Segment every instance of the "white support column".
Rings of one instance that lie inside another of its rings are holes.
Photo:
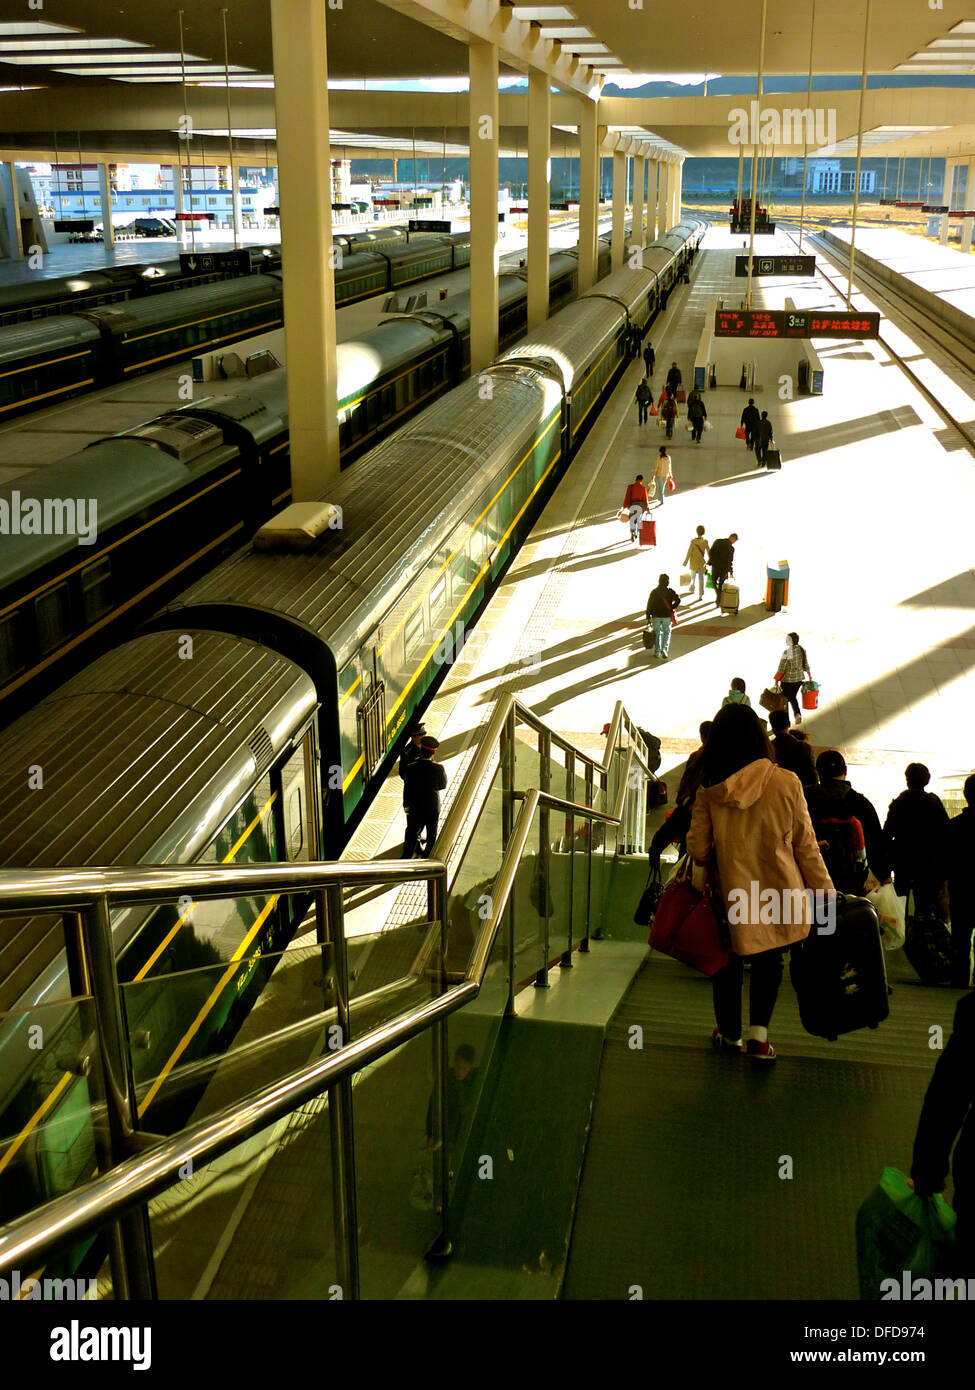
[[[648,162],[647,226],[647,240],[649,244],[657,239],[658,209],[658,183],[660,167],[660,159],[653,159]]]
[[[662,163],[660,169],[661,187],[660,185],[658,226],[660,235],[665,234],[671,228],[671,206],[672,198],[671,175],[672,164],[668,161]]]
[[[24,251],[20,212],[20,196],[17,181],[16,162],[11,160],[7,162],[6,166],[11,188],[10,199],[6,208],[8,224],[8,242],[11,259],[23,259]]]
[[[621,269],[623,264],[625,245],[626,181],[626,154],[620,150],[613,153],[613,189],[611,259],[611,271]]]
[[[683,160],[674,165],[674,210],[673,225],[678,225],[681,221],[682,197],[682,172]]]
[[[962,219],[960,250],[964,252],[970,252],[972,247],[973,235],[973,224],[975,224],[975,217],[967,216]]]
[[[954,206],[953,196],[955,171],[958,160],[946,158],[945,163],[944,179],[942,197],[942,203],[952,210]]]
[[[182,179],[182,172],[179,164],[175,163],[170,166],[171,182],[174,201],[174,220],[177,213],[184,212],[184,205]],[[182,249],[184,244],[184,228],[187,224],[176,221],[178,249]]]
[[[578,290],[580,294],[591,287],[596,278],[597,260],[599,141],[596,103],[580,98],[581,110],[579,120],[580,190],[578,261]]]
[[[114,247],[114,235],[109,168],[108,163],[98,163],[101,214],[103,221],[103,242],[106,247]]]
[[[646,170],[646,161],[644,155],[634,155],[633,164],[634,175],[633,188],[632,236],[634,245],[643,247],[646,241],[644,223],[644,189]]]
[[[340,468],[337,409],[336,330],[332,253],[331,180],[327,79],[326,8],[319,0],[271,0],[275,99],[283,255],[287,266],[283,279],[283,298],[293,500],[306,501],[321,496]]]
[[[970,211],[975,210],[975,157],[970,157],[967,164],[967,179],[966,192],[962,204],[964,210]]]
[[[471,308],[471,373],[475,374],[498,355],[498,169],[499,147],[498,47],[490,44],[472,43],[468,47],[470,84],[469,105],[470,230],[471,240],[470,278]]]
[[[529,333],[549,317],[549,280],[551,169],[550,148],[551,122],[551,94],[549,76],[532,70],[529,77],[528,144],[528,227],[527,326]]]

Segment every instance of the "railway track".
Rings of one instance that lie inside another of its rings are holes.
[[[878,335],[878,341],[950,427],[964,439],[970,452],[975,456],[975,429],[971,424],[957,420],[932,389],[912,367],[910,362],[883,335],[884,305],[888,307],[915,329],[926,342],[920,340],[917,346],[930,347],[940,353],[946,353],[952,361],[970,376],[975,390],[975,346],[935,321],[916,306],[901,298],[868,271],[858,266],[855,281],[861,295],[867,296],[882,314],[881,331]],[[805,237],[835,265],[837,252],[814,233]],[[824,280],[836,294],[845,300],[845,289],[817,263],[816,274]],[[783,229],[784,233],[798,246],[798,240],[791,232]],[[899,326],[891,319],[894,328]]]

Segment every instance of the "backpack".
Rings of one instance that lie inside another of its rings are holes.
[[[646,730],[638,727],[638,731],[647,746],[647,761],[650,772],[656,772],[659,768],[662,760],[661,747],[661,740]]]
[[[814,824],[821,853],[826,867],[836,889],[846,894],[859,895],[864,887],[868,871],[862,822],[855,816],[850,814],[845,816],[820,816]]]

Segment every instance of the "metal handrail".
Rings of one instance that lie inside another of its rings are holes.
[[[185,895],[201,901],[228,897],[321,890],[327,886],[428,879],[444,872],[446,865],[433,858],[423,860],[320,861],[304,864],[271,864],[242,867],[226,865],[93,869],[85,868],[60,868],[52,870],[24,870],[0,877],[0,914],[29,911],[85,911],[100,899],[109,898],[113,907],[156,904]]]
[[[9,1224],[0,1233],[0,1269],[12,1269],[24,1261],[38,1261],[125,1218],[175,1182],[188,1159],[195,1164],[214,1160],[326,1090],[339,1097],[354,1073],[431,1027],[443,1029],[446,1018],[479,994],[536,815],[545,806],[593,821],[621,824],[632,762],[644,762],[634,741],[628,747],[613,811],[606,812],[535,789],[527,791],[503,853],[494,891],[492,916],[484,923],[462,982],[449,986],[436,998],[350,1042],[334,1053],[282,1078],[249,1097],[111,1167],[101,1175]],[[102,914],[104,931],[110,907],[154,904],[185,895],[201,900],[272,893],[334,893],[347,885],[429,880],[433,892],[447,873],[445,857],[424,860],[342,861],[294,865],[196,866],[103,869],[26,870],[0,880],[0,915],[28,911]],[[603,776],[611,767],[621,726],[639,738],[620,701],[616,704],[604,758],[599,761],[548,731],[535,715],[509,694],[497,705],[437,842],[437,849],[453,847],[483,779],[500,750],[502,735],[514,718],[531,725]]]
[[[6,1225],[0,1232],[0,1270],[29,1267],[109,1225],[173,1185],[189,1160],[194,1165],[211,1162],[323,1092],[334,1087],[474,999],[480,990],[540,801],[539,792],[528,792],[499,867],[491,917],[484,924],[463,981],[450,987],[437,998],[351,1042],[333,1054],[276,1081],[242,1103],[234,1104],[112,1168],[106,1173]],[[579,805],[578,814],[592,814],[590,808]]]

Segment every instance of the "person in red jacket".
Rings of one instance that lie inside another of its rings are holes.
[[[644,515],[649,509],[649,494],[644,482],[644,478],[641,474],[636,476],[635,481],[629,484],[624,497],[623,508],[629,515],[631,539],[634,543],[638,541],[640,526]]]

